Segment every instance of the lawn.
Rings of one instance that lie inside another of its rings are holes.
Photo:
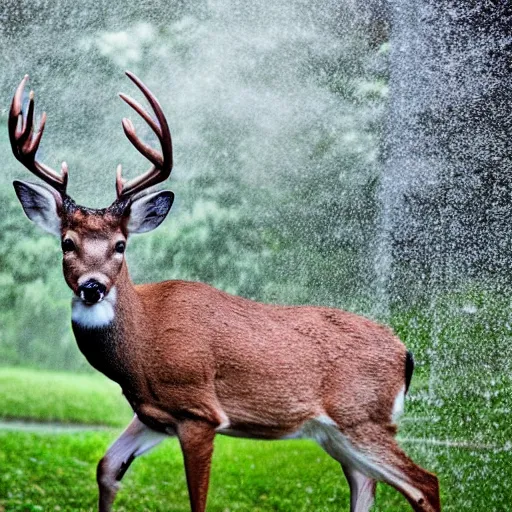
[[[120,387],[100,374],[75,374],[60,372],[14,368],[0,368],[0,418],[9,419],[20,419],[40,421],[100,425],[119,427],[125,426],[133,415],[129,406],[122,395]]]
[[[97,462],[131,416],[118,387],[99,375],[82,375],[14,369],[0,369],[0,417],[104,425],[108,429],[55,434],[51,429],[34,432],[0,430],[0,511],[64,511],[95,510],[96,495],[95,468]],[[512,383],[504,377],[494,383],[496,393],[490,398],[458,387],[433,400],[428,398],[428,379],[420,373],[414,381],[401,427],[400,441],[409,454],[420,464],[437,473],[441,480],[444,511],[507,511],[512,501],[512,458],[509,452],[510,429],[505,406]],[[348,489],[338,465],[313,443],[306,441],[268,442],[233,439],[218,436],[216,442],[208,510],[220,512],[235,511],[332,511],[349,510]],[[146,456],[136,460],[124,479],[115,509],[121,511],[189,511],[182,460],[177,441],[171,438]],[[404,499],[392,489],[379,484],[375,510],[385,512],[410,510]]]

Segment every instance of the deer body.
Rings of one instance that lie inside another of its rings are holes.
[[[97,328],[84,327],[77,321],[72,325],[80,349],[94,367],[119,383],[136,414],[158,430],[165,431],[171,421],[193,417],[209,422],[223,433],[235,432],[249,437],[280,438],[295,432],[308,420],[323,416],[333,417],[347,425],[371,420],[392,422],[392,411],[396,398],[405,388],[406,349],[402,343],[383,327],[358,316],[335,309],[315,307],[288,307],[267,305],[227,294],[202,283],[175,281],[135,286],[128,279],[116,288],[115,317],[108,325]]]
[[[172,205],[173,195],[171,191],[149,192],[145,190],[167,179],[172,167],[172,142],[167,122],[158,101],[136,76],[126,73],[144,94],[154,111],[157,121],[134,100],[124,94],[120,97],[140,114],[161,142],[162,154],[140,141],[130,120],[123,119],[123,129],[134,146],[153,164],[147,172],[128,182],[123,179],[118,166],[116,185],[118,198],[110,207],[98,211],[77,205],[66,193],[68,170],[64,162],[60,174],[35,159],[44,126],[44,114],[37,134],[33,129],[34,99],[31,92],[27,117],[22,114],[22,97],[27,75],[15,93],[9,117],[9,133],[14,156],[48,185],[14,181],[15,190],[27,216],[45,230],[59,237],[62,243],[64,278],[73,292],[72,326],[79,347],[92,366],[120,385],[136,416],[98,464],[99,512],[110,512],[120,481],[133,460],[168,436],[177,436],[182,449],[192,512],[205,512],[214,436],[218,434],[264,439],[312,438],[340,464],[350,486],[352,512],[368,512],[372,505],[377,481],[383,481],[401,491],[416,512],[440,512],[438,478],[413,463],[397,445],[395,419],[400,414],[413,368],[412,357],[389,329],[357,315],[330,308],[305,306],[291,307],[264,304],[233,296],[201,283],[178,281],[134,285],[129,276],[124,251],[129,234],[153,230],[164,220]]]

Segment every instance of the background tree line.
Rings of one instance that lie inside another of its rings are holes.
[[[340,29],[338,9],[312,10],[299,1],[287,7],[232,7],[227,13],[223,4],[177,3],[174,10],[161,7],[141,13],[133,6],[122,15],[113,7],[103,19],[89,19],[72,8],[61,17],[22,4],[8,13],[1,38],[10,45],[12,68],[3,76],[2,101],[6,105],[25,69],[31,72],[38,113],[46,109],[50,117],[38,157],[50,164],[66,158],[70,168],[70,194],[80,203],[103,208],[113,199],[115,160],[122,160],[128,173],[140,172],[147,165],[122,138],[120,119],[128,114],[114,97],[115,89],[130,87],[121,79],[124,68],[134,70],[155,90],[168,115],[174,140],[176,167],[169,185],[178,197],[169,218],[153,235],[129,240],[128,259],[135,282],[178,278],[204,281],[230,292],[263,301],[294,304],[311,303],[340,306],[370,313],[378,178],[379,143],[387,96],[387,43],[360,29],[367,19]],[[0,358],[4,363],[59,368],[86,368],[70,333],[70,292],[61,278],[59,241],[41,233],[24,217],[9,181],[13,178],[32,179],[10,154],[4,109],[1,121],[0,147],[5,169],[2,179],[0,229]],[[117,132],[115,143],[106,141],[110,127]],[[49,46],[64,41],[49,57]],[[49,33],[48,19],[58,20]],[[44,41],[33,41],[35,30]],[[79,86],[86,73],[87,87]],[[63,3],[48,9],[63,9]]]
[[[5,59],[0,82],[0,147],[3,165],[0,181],[0,357],[7,363],[74,368],[85,367],[69,332],[69,292],[61,277],[59,242],[37,231],[23,215],[11,185],[12,178],[31,179],[11,155],[6,128],[7,109],[17,82],[29,70],[39,112],[46,108],[49,118],[39,157],[52,166],[65,159],[70,166],[70,193],[79,203],[102,208],[114,199],[114,169],[120,160],[130,177],[147,166],[125,139],[119,124],[122,117],[131,114],[115,96],[119,90],[134,93],[121,73],[128,68],[140,75],[156,92],[168,116],[173,134],[176,165],[169,184],[177,198],[169,219],[154,234],[129,241],[128,258],[136,282],[178,278],[204,281],[233,293],[264,301],[293,304],[313,303],[347,308],[390,322],[413,343],[422,338],[419,360],[428,361],[439,327],[438,307],[458,320],[452,339],[467,336],[465,322],[498,324],[504,341],[508,316],[495,320],[510,283],[510,122],[507,108],[511,95],[507,14],[501,6],[480,5],[468,10],[455,3],[418,1],[324,2],[321,6],[298,0],[275,6],[270,0],[246,6],[224,0],[212,2],[126,2],[123,7],[90,0],[81,3],[26,1],[2,4],[0,34]],[[503,345],[494,341],[488,359]],[[483,316],[463,316],[476,307]],[[142,134],[151,141],[151,134],[138,122]]]

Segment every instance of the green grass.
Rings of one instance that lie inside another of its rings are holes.
[[[338,510],[347,509],[349,496],[338,466],[312,443],[301,442],[259,443],[218,437],[216,443],[208,510],[221,512],[227,510],[260,511],[278,510],[283,511]],[[8,511],[45,510],[82,510],[94,510],[96,497],[95,466],[105,448],[114,438],[114,434],[94,433],[52,436],[4,433],[0,437],[5,456],[0,458],[0,466],[5,468],[0,477],[0,494],[8,497],[0,501]],[[123,481],[123,485],[116,502],[116,511],[188,511],[189,507],[181,456],[177,441],[173,439],[165,442],[162,446],[135,462]],[[396,493],[386,491],[386,496],[379,496],[379,502],[386,503],[390,494],[395,494],[385,510],[408,510]]]
[[[0,368],[0,418],[9,419],[24,419],[38,421],[50,421],[68,423],[93,424],[119,427],[126,425],[133,415],[122,394],[119,386],[100,374],[77,374],[49,371],[38,371],[16,368]]]
[[[337,464],[312,443],[305,441],[296,441],[273,443],[223,438],[219,436],[216,441],[209,501],[209,511],[332,511],[348,510],[348,490]],[[94,510],[97,493],[95,481],[95,466],[105,449],[115,438],[115,433],[90,432],[81,434],[49,435],[9,433],[0,433],[0,506],[9,511],[52,510]],[[504,455],[459,449],[410,447],[409,451],[417,461],[439,473],[443,487],[444,510],[506,510],[512,494],[503,494],[503,486],[498,484],[508,463]],[[135,461],[125,478],[114,509],[121,511],[189,511],[182,461],[177,441],[172,438],[149,454]],[[379,485],[375,510],[385,512],[410,510],[406,502],[398,493],[384,485]],[[500,478],[491,477],[501,471]],[[478,486],[485,481],[485,487]]]
[[[0,402],[3,416],[80,423],[96,423],[116,427],[105,431],[56,434],[49,432],[33,433],[0,431],[0,511],[95,511],[96,498],[95,467],[107,448],[115,439],[130,417],[118,387],[97,375],[81,375],[13,369],[0,369]],[[506,408],[512,383],[504,376],[495,384],[496,394],[490,397],[482,391],[480,395],[473,393],[474,387],[449,389],[433,398],[428,397],[429,375],[419,373],[414,382],[400,434],[401,443],[415,461],[438,474],[441,482],[444,511],[502,511],[508,509],[512,500],[512,468],[507,437],[511,433]],[[313,443],[308,441],[266,442],[217,437],[215,450],[208,510],[212,512],[243,511],[332,511],[349,510],[348,489],[338,465]],[[124,479],[115,507],[116,511],[188,511],[189,507],[181,455],[177,441],[171,438],[146,456],[136,460]],[[382,483],[378,488],[376,512],[410,511],[403,497]],[[415,443],[410,438],[420,438],[472,442],[470,448]],[[492,444],[493,449],[481,445]]]

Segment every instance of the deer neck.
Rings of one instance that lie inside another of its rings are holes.
[[[141,301],[129,276],[127,266],[124,262],[115,285],[103,301],[92,306],[87,306],[78,298],[73,298],[72,309],[72,325],[76,340],[79,348],[92,366],[120,384],[129,372],[132,335],[136,327],[137,319],[142,311]]]
[[[137,318],[142,311],[142,302],[129,275],[128,266],[124,261],[119,275],[114,287],[113,308],[114,317],[112,321],[113,327],[119,332],[123,331],[133,332],[134,326],[138,325]]]

